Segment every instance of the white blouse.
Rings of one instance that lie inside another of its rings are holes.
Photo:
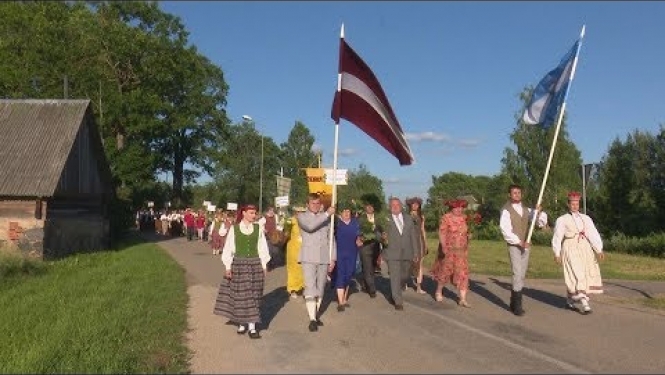
[[[236,250],[235,245],[235,226],[231,226],[228,230],[228,234],[226,238],[224,247],[222,251],[221,260],[227,270],[230,270]],[[262,266],[265,271],[267,264],[271,258],[269,252],[265,235],[263,231],[259,229],[258,248],[258,253]],[[247,223],[242,220],[239,224],[240,231],[245,235],[249,235],[253,233],[254,227],[253,223]],[[221,227],[220,229],[220,236],[221,234]]]

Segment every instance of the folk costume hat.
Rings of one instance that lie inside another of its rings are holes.
[[[239,210],[237,212],[236,223],[240,223],[240,222],[243,218],[243,212],[250,210],[258,211],[258,207],[252,204],[246,204],[242,206],[241,206]]]
[[[572,191],[568,193],[568,200],[571,201],[577,201],[581,200],[581,195],[580,193],[575,191]]]
[[[460,207],[461,208],[466,208],[468,204],[467,200],[461,199],[450,199],[452,200],[447,200],[444,204],[450,208],[451,209]]]

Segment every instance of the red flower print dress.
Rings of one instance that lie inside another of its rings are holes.
[[[445,255],[444,259],[437,259],[433,265],[431,271],[432,276],[438,281],[445,284],[449,282],[456,286],[461,290],[468,290],[469,286],[468,251],[468,226],[464,215],[455,215],[451,213],[446,213],[441,219],[439,233],[442,240],[441,244]]]

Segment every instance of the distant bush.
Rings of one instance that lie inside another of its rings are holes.
[[[604,250],[611,252],[615,252],[636,255],[643,255],[660,258],[665,258],[665,233],[658,233],[643,237],[630,237],[620,233],[616,233],[604,240]]]

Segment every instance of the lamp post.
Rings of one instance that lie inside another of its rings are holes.
[[[260,175],[259,208],[259,213],[263,213],[262,212],[263,184],[263,180],[264,158],[264,139],[263,134],[260,134],[261,138],[261,148],[260,171]],[[247,121],[253,121],[252,117],[248,115],[243,115],[242,118]]]

